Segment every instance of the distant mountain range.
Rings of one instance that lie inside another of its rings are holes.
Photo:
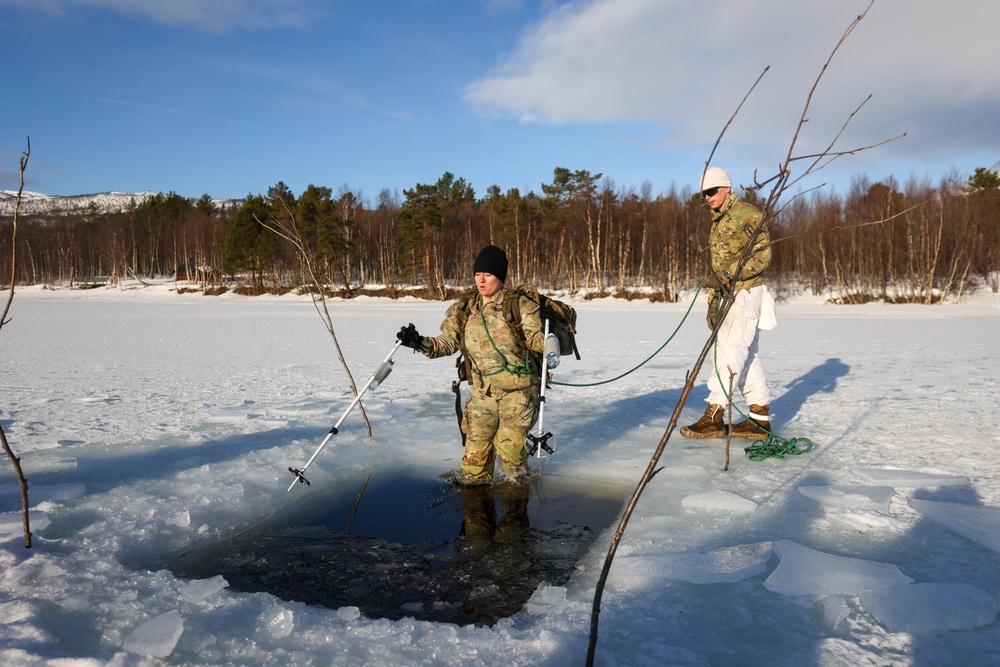
[[[130,193],[109,192],[84,195],[62,196],[54,196],[24,191],[22,195],[19,215],[33,216],[42,215],[67,215],[87,211],[93,204],[99,213],[113,213],[125,210],[133,203],[139,204],[159,193],[148,192]],[[9,190],[0,190],[0,216],[12,216],[18,192]],[[229,207],[240,204],[239,200],[212,200],[217,207]]]

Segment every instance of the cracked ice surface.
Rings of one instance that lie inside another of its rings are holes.
[[[802,495],[817,501],[830,508],[873,511],[885,514],[889,509],[889,503],[894,490],[890,487],[876,486],[810,486],[804,485],[797,488]]]
[[[934,501],[911,499],[908,503],[919,513],[976,542],[994,551],[1000,552],[1000,508],[994,507],[976,506]]]

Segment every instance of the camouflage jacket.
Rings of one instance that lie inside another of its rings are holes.
[[[463,340],[471,365],[470,384],[486,389],[492,387],[505,391],[523,389],[538,383],[537,369],[532,369],[528,361],[528,350],[541,354],[544,343],[544,333],[537,303],[503,287],[491,300],[484,304],[478,295],[470,299],[460,299],[450,306],[441,327],[441,336],[425,337],[421,351],[430,359],[451,355],[461,349]],[[512,328],[518,324],[507,321],[504,305],[505,299],[520,298],[519,304],[524,346]],[[469,309],[464,318],[461,309]]]
[[[757,208],[740,200],[738,196],[731,193],[719,211],[713,211],[713,223],[709,235],[709,246],[712,270],[724,284],[729,281],[724,278],[723,270],[733,275],[745,247],[762,217],[762,213]],[[768,230],[766,226],[756,238],[753,252],[734,286],[734,291],[751,288],[764,283],[764,271],[770,262],[772,255]]]

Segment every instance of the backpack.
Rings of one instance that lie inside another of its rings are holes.
[[[504,303],[504,317],[523,347],[525,342],[521,327],[520,296],[525,296],[541,306],[539,314],[544,325],[545,320],[549,321],[550,333],[554,333],[559,341],[561,356],[573,353],[577,360],[581,359],[575,340],[577,315],[574,307],[540,293],[533,285],[523,284],[509,291],[513,293]],[[466,434],[463,427],[463,412],[460,384],[471,380],[471,365],[463,337],[460,343],[460,354],[456,362],[458,380],[452,382],[452,391],[455,395],[455,408],[464,447],[466,439]],[[458,314],[460,329],[463,333],[471,308],[471,304],[478,294],[478,290],[474,289],[459,298],[460,307]],[[536,372],[541,372],[542,365],[541,354],[532,352],[532,364]]]
[[[577,315],[575,309],[569,305],[540,293],[533,285],[523,284],[515,288],[507,290],[512,293],[504,301],[504,317],[522,346],[526,343],[521,329],[520,296],[525,296],[541,306],[539,314],[543,322],[548,319],[550,327],[550,333],[554,333],[559,341],[561,356],[573,353],[577,360],[581,359],[575,340]],[[459,320],[460,330],[464,330],[473,299],[478,295],[478,291],[474,289],[459,298]],[[461,354],[457,362],[459,382],[468,381],[470,374],[468,355],[463,339],[460,343]],[[537,370],[541,368],[541,354],[532,352]]]
[[[578,361],[581,358],[575,341],[577,313],[573,307],[560,301],[540,293],[532,284],[522,284],[512,291],[521,296],[526,296],[540,306],[540,316],[544,325],[545,320],[549,320],[550,332],[555,334],[560,344],[560,355],[566,355],[573,353]],[[509,299],[509,308],[516,317],[510,322],[520,324],[519,299]],[[514,330],[520,335],[521,331],[518,327]]]

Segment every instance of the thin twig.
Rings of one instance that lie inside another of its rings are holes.
[[[882,224],[893,220],[927,204],[931,200],[925,200],[898,213],[878,220],[848,225],[838,225],[827,229],[817,230],[786,236],[771,240],[767,247],[772,246],[780,242],[800,237],[826,233]]]
[[[15,289],[16,263],[16,242],[17,220],[24,187],[24,175],[30,156],[30,136],[27,140],[27,148],[20,158],[19,163],[19,186],[14,206],[13,219],[11,269],[10,287],[7,300],[0,318],[0,328],[9,321],[7,316],[14,297]],[[0,444],[10,460],[15,471],[19,483],[22,505],[22,513],[25,547],[30,549],[32,545],[29,516],[28,486],[21,467],[19,459],[10,446],[2,426],[0,426]]]
[[[356,516],[359,505],[363,495],[371,478],[372,474],[370,472],[366,477],[366,478],[357,496],[353,506],[352,512],[344,532],[349,533],[354,520]]]
[[[808,120],[807,115],[811,106],[812,98],[830,63],[849,36],[861,22],[876,0],[871,0],[867,8],[850,24],[827,58],[807,95],[805,104],[788,149],[785,166],[790,162],[800,133],[803,127]]]
[[[705,172],[706,172],[714,154],[726,132],[740,111],[743,105],[763,78],[765,74],[769,71],[770,66],[766,66],[753,84],[746,93],[736,109],[725,124],[722,130],[719,134],[711,150],[707,159],[703,170],[702,177],[699,183],[703,182]]]
[[[14,297],[15,289],[16,265],[16,245],[17,225],[18,215],[24,187],[24,175],[30,156],[30,137],[28,137],[26,150],[19,159],[19,186],[16,197],[13,213],[13,222],[11,242],[11,270],[9,292],[2,314],[0,314],[0,328],[8,322],[7,316]]]
[[[724,290],[717,323],[688,376],[665,432],[651,458],[649,464],[625,510],[614,534],[597,584],[592,607],[590,637],[586,666],[593,667],[598,636],[600,605],[612,563],[621,539],[641,495],[655,471],[658,463],[706,357],[717,336],[718,329],[733,304],[735,296],[731,286]],[[778,201],[789,185],[790,172],[788,168],[793,159],[794,149],[803,126],[808,120],[807,115],[813,95],[830,61],[874,3],[872,0],[867,9],[853,21],[834,48],[809,92],[804,109],[793,134],[785,161],[779,166],[778,174],[765,182],[775,181],[762,212],[761,219],[747,241],[743,252],[738,260],[732,280],[734,285],[749,260],[759,249],[755,247],[757,240],[773,216]],[[726,124],[706,162],[705,171],[727,128],[745,101],[745,96],[736,111]],[[813,169],[807,169],[803,175],[812,173]]]
[[[729,373],[728,417],[728,422],[725,452],[725,463],[723,471],[728,471],[730,462],[730,449],[732,434],[732,426],[733,394],[735,373],[733,372],[731,367],[727,366]]]

